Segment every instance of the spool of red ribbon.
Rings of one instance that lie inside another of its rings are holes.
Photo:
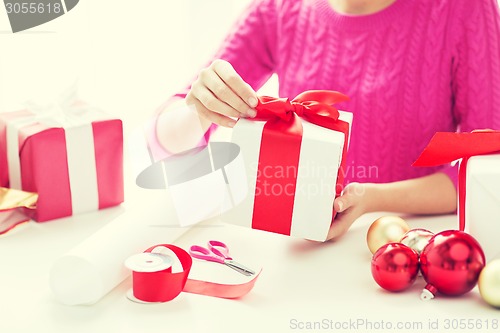
[[[130,300],[141,303],[151,303],[166,302],[172,300],[178,296],[181,291],[215,297],[235,299],[233,298],[239,298],[247,294],[254,286],[260,272],[254,275],[251,280],[237,284],[227,284],[191,279],[187,279],[192,266],[192,258],[186,251],[176,246],[167,244],[159,244],[149,248],[143,253],[130,257],[125,263],[126,267],[132,270],[133,288],[126,294]],[[173,260],[167,255],[161,252],[162,247],[168,249],[173,252],[180,262],[183,270],[180,272],[172,272],[172,266]]]
[[[149,248],[143,253],[129,258],[125,263],[128,268],[132,270],[133,285],[132,292],[128,294],[129,299],[134,301],[151,302],[167,302],[177,297],[184,288],[192,265],[192,258],[187,252],[177,246],[165,244],[161,244]],[[172,273],[172,259],[167,255],[160,253],[152,253],[153,250],[162,248],[163,247],[169,249],[176,255],[182,265],[183,271]]]

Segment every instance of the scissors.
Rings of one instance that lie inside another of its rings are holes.
[[[224,264],[244,275],[249,276],[256,274],[254,271],[234,261],[229,255],[229,250],[225,243],[218,241],[212,240],[208,242],[208,248],[196,245],[191,246],[189,252],[192,257],[195,258]]]

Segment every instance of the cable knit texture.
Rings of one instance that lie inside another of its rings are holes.
[[[351,100],[339,105],[340,109],[352,112],[354,117],[346,174],[346,181],[375,182],[388,182],[417,177],[443,170],[456,183],[456,169],[418,168],[411,166],[436,131],[469,131],[482,128],[500,129],[500,24],[497,0],[398,0],[386,9],[371,15],[357,16],[342,15],[334,11],[326,0],[255,0],[238,21],[215,56],[230,62],[241,76],[256,90],[275,72],[279,76],[279,96],[292,98],[303,91],[313,89],[337,90],[350,96]],[[177,96],[186,96],[184,91]]]

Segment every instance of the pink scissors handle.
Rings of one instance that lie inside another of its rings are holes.
[[[208,249],[201,246],[195,245],[191,246],[189,251],[190,255],[194,258],[215,262],[224,264],[233,269],[244,275],[249,276],[255,274],[255,272],[236,262],[229,256],[229,249],[225,243],[218,241],[212,240],[208,242]]]
[[[229,255],[229,250],[226,244],[222,242],[214,240],[210,240],[209,242],[208,240],[208,247],[211,252],[218,256],[228,260],[232,260],[232,259]]]
[[[224,264],[225,258],[217,255],[208,249],[201,246],[195,245],[194,245],[190,247],[189,254],[194,258],[220,263]]]

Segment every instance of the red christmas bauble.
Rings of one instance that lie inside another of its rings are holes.
[[[432,298],[436,291],[446,295],[456,296],[461,295],[471,290],[476,285],[479,275],[485,264],[485,257],[480,245],[473,237],[464,232],[453,230],[448,230],[439,233],[432,237],[420,255],[420,268],[423,276],[428,284],[425,288],[422,297],[423,299]]]
[[[389,291],[396,292],[404,290],[411,286],[415,280],[418,272],[418,255],[412,248],[400,243],[390,243],[384,245],[378,249],[372,257],[371,266],[372,275],[379,286]]]

